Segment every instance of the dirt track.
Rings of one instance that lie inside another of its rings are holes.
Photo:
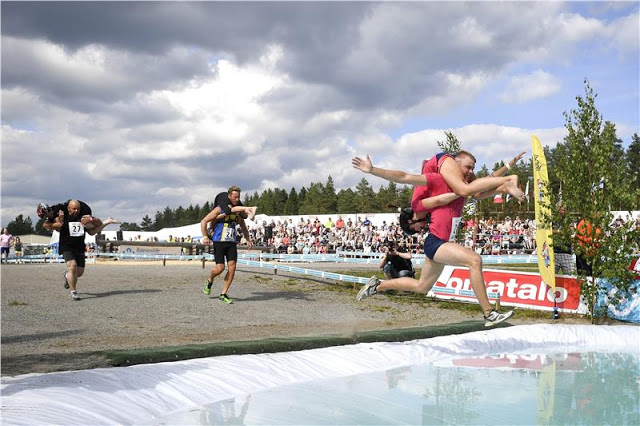
[[[239,268],[229,294],[234,300],[234,304],[227,305],[218,300],[220,281],[216,281],[211,296],[204,295],[201,288],[212,264],[208,262],[204,271],[200,262],[167,263],[164,267],[161,262],[131,263],[112,261],[87,265],[85,276],[79,280],[78,290],[82,300],[75,302],[70,300],[62,282],[63,265],[2,265],[2,375],[8,375],[101,367],[110,365],[103,356],[88,354],[95,351],[132,349],[265,339],[331,335],[346,336],[365,331],[399,329],[429,325],[481,320],[480,312],[474,315],[454,310],[437,308],[437,303],[420,297],[379,295],[361,302],[354,301],[357,290],[355,285],[291,274],[278,274],[262,269]],[[313,264],[303,266],[314,269],[336,270],[342,265]],[[532,323],[537,321],[516,318],[508,321],[512,324]]]

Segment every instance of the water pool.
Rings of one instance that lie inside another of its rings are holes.
[[[126,367],[19,376],[2,378],[2,425],[66,424],[291,424],[640,424],[638,388],[639,382],[640,327],[538,324],[511,327],[405,342],[368,343],[285,353],[227,356]]]
[[[279,387],[275,389],[242,395],[162,419],[158,424],[249,424],[253,425],[294,424],[326,425],[331,424],[486,424],[490,425],[573,424],[597,424],[640,425],[639,390],[639,355],[585,352],[586,353],[523,354],[501,354],[489,356],[452,359],[439,365],[428,364],[395,368],[388,370]]]

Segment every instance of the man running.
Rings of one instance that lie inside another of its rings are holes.
[[[81,300],[76,289],[78,278],[83,275],[85,267],[85,235],[89,231],[84,227],[87,225],[94,225],[93,232],[97,229],[101,230],[105,225],[97,218],[92,218],[90,208],[85,204],[84,210],[80,201],[71,199],[67,202],[65,210],[58,210],[58,216],[52,220],[47,215],[47,219],[43,224],[44,229],[55,230],[60,233],[59,242],[59,252],[64,258],[67,268],[64,274],[64,287],[70,289],[70,293],[69,298],[74,301]],[[40,205],[38,212],[40,216]],[[95,225],[99,223],[99,227]]]
[[[220,207],[216,206],[201,222],[201,230],[203,234],[203,238],[208,238],[206,226],[209,222],[217,220],[214,224],[211,238],[214,248],[214,254],[216,265],[212,270],[203,290],[206,295],[210,295],[213,280],[225,270],[225,258],[228,266],[228,269],[219,298],[222,301],[228,304],[233,303],[233,299],[229,298],[227,293],[233,280],[235,274],[237,259],[237,247],[236,224],[237,222],[240,226],[249,248],[253,247],[249,232],[243,218],[240,214],[233,213],[226,215],[219,220],[218,219]],[[231,205],[235,205],[239,202],[241,189],[235,185],[229,188],[228,194]]]
[[[357,295],[358,301],[384,290],[397,290],[412,291],[425,294],[429,292],[442,272],[445,265],[464,266],[469,268],[471,286],[477,298],[485,318],[485,326],[492,326],[512,317],[513,311],[499,313],[491,308],[486,291],[482,268],[482,258],[476,253],[454,242],[462,211],[466,199],[453,194],[443,176],[437,173],[427,175],[414,175],[403,172],[374,168],[368,156],[366,160],[358,159],[352,160],[353,166],[366,173],[371,173],[386,179],[402,177],[405,183],[424,185],[428,182],[429,192],[423,194],[432,197],[444,195],[453,198],[448,204],[435,207],[431,212],[430,232],[424,242],[425,263],[419,280],[408,277],[382,281],[373,276]],[[465,180],[472,180],[475,160],[464,153],[455,157],[455,161],[464,172]],[[476,195],[476,199],[487,198],[499,191],[507,191],[507,180],[492,190],[488,190]],[[439,171],[448,155],[438,155],[428,161],[436,164],[434,169]],[[415,230],[421,230],[427,225],[423,222],[416,222],[410,226]]]
[[[93,217],[91,207],[80,200],[70,200],[49,207],[46,203],[40,203],[37,207],[37,216],[45,220],[42,225],[46,230],[55,230],[60,232],[59,245],[59,252],[65,260],[67,269],[63,274],[63,288],[72,290],[69,296],[71,300],[80,300],[76,288],[78,278],[83,275],[85,264],[85,246],[84,242],[85,234],[94,235],[101,232],[107,225],[119,223],[118,221],[110,217],[103,222],[100,218]]]

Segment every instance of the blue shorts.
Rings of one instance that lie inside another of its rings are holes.
[[[437,238],[434,234],[429,233],[425,240],[423,249],[425,254],[429,259],[433,260],[436,253],[440,246],[448,242]]]

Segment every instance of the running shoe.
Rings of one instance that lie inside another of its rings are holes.
[[[76,290],[70,292],[69,298],[74,301],[80,300],[80,298]]]
[[[509,311],[505,313],[500,313],[494,310],[492,310],[490,314],[484,316],[485,320],[485,327],[490,327],[502,322],[509,318],[513,315],[513,310]]]
[[[380,283],[380,281],[376,276],[372,276],[369,280],[364,286],[358,293],[356,298],[358,302],[367,297],[369,297],[377,293],[377,287]]]
[[[203,291],[205,295],[209,295],[211,291],[212,283],[213,282],[206,281],[205,285],[204,286]]]
[[[232,304],[233,302],[233,300],[229,298],[226,294],[220,294],[219,299],[224,302],[228,304]]]
[[[67,272],[66,270],[63,274],[64,280],[64,287],[65,289],[69,289],[69,285],[67,279]]]

